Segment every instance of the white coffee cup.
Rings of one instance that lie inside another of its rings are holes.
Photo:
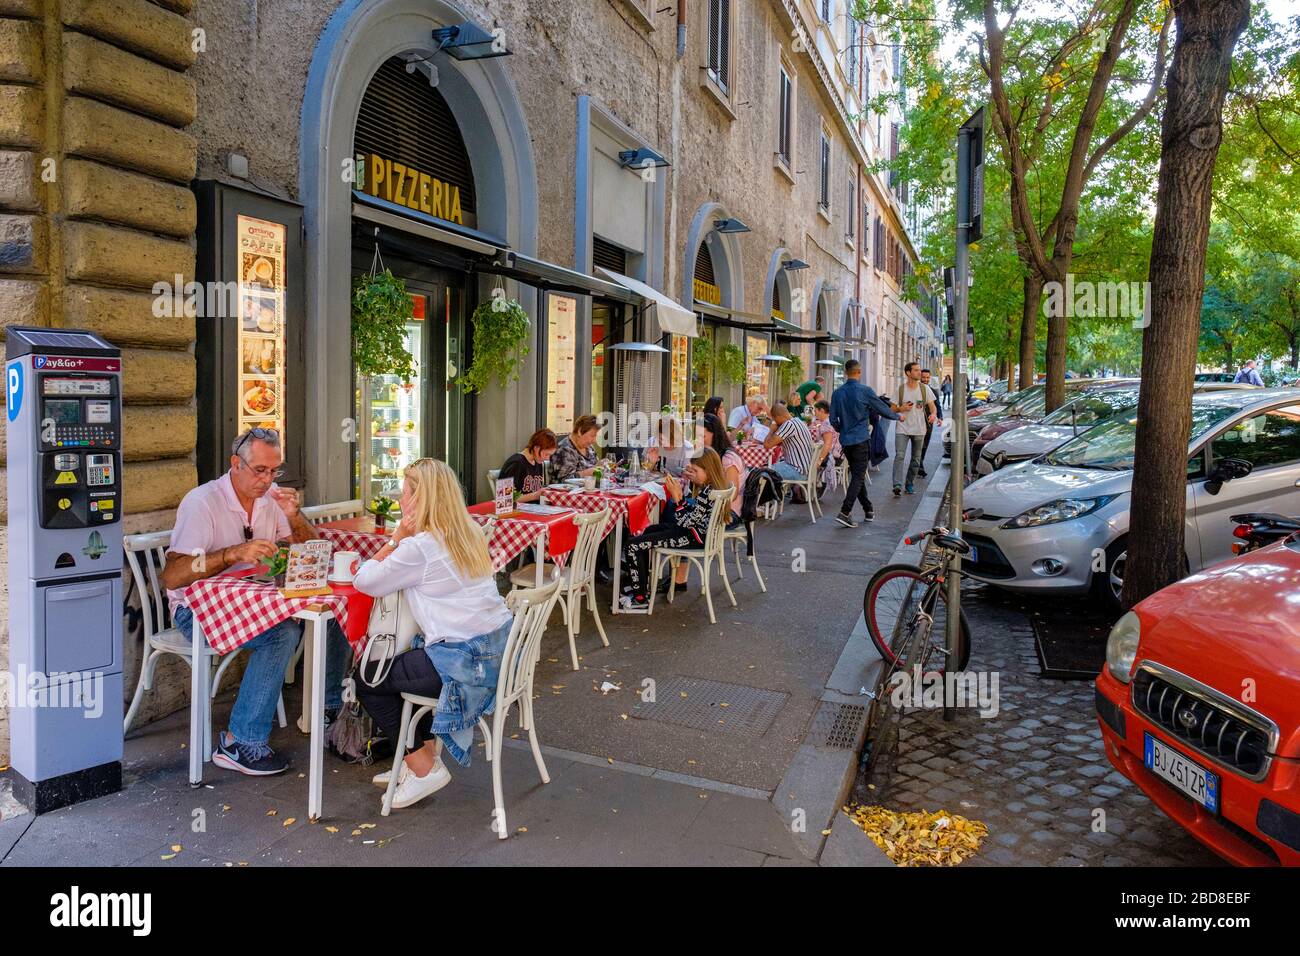
[[[358,569],[360,561],[360,553],[353,551],[338,551],[333,553],[333,568],[329,580],[333,582],[344,583],[351,583]]]

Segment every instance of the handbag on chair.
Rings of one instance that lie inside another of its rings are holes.
[[[394,657],[411,649],[419,632],[414,618],[406,604],[404,594],[400,591],[395,594],[375,599],[367,628],[366,644],[356,670],[357,675],[367,686],[374,687],[379,685],[390,673]]]

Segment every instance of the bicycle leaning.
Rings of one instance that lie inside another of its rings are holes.
[[[885,565],[873,574],[864,593],[864,616],[869,634],[884,663],[873,690],[866,694],[874,703],[866,734],[868,768],[874,765],[903,709],[894,698],[895,676],[903,673],[913,684],[923,679],[944,681],[949,659],[946,637],[947,606],[946,583],[950,575],[962,576],[959,567],[954,567],[955,559],[971,552],[971,546],[959,536],[940,526],[903,541],[909,545],[928,542],[918,566],[900,563]],[[953,672],[964,670],[970,658],[971,638],[967,618],[961,612]],[[963,518],[979,517],[979,509],[964,513]]]

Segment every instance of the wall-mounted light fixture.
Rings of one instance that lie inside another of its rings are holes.
[[[469,21],[432,30],[432,36],[437,45],[437,50],[446,52],[457,60],[476,60],[507,55],[512,53],[498,37]]]
[[[742,233],[751,231],[749,226],[737,218],[727,218],[714,220],[714,230],[720,233]]]
[[[621,151],[618,155],[621,166],[625,168],[642,169],[650,166],[659,167],[667,167],[671,165],[668,160],[654,150],[647,147],[641,147],[636,149]]]
[[[792,258],[782,262],[782,268],[791,271],[806,269],[810,267],[808,263],[796,258]]]

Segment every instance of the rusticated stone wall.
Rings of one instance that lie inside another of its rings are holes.
[[[196,59],[190,0],[0,0],[0,328],[13,324],[92,329],[123,350],[124,378],[124,513],[127,532],[169,527],[179,498],[197,482],[193,454],[196,437],[194,319],[153,317],[154,283],[193,278],[196,205],[188,184],[196,173],[197,141],[184,130],[195,118],[198,95],[187,72]],[[180,706],[187,682],[160,665],[158,692],[147,698],[139,719]],[[127,692],[133,691],[140,651],[138,636],[128,634],[125,657]],[[0,606],[0,668],[8,667],[7,571]],[[8,760],[7,715],[0,709],[0,766]]]

